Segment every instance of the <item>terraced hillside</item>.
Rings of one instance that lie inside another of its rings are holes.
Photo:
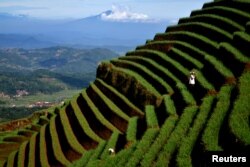
[[[96,80],[64,106],[41,116],[38,122],[7,137],[2,138],[0,150],[0,160],[4,167],[21,166],[103,166],[107,167],[119,166],[123,167],[142,166],[146,167],[157,166],[198,166],[204,152],[209,151],[228,151],[241,152],[250,150],[250,128],[249,124],[250,108],[250,54],[249,50],[250,44],[250,0],[226,0],[206,3],[201,10],[193,11],[190,17],[180,19],[178,25],[168,27],[164,33],[155,34],[154,39],[147,41],[145,45],[139,46],[133,51],[120,58],[101,63],[97,70]],[[190,87],[188,83],[189,71],[196,71],[196,86]],[[116,153],[110,155],[108,149],[113,148]]]

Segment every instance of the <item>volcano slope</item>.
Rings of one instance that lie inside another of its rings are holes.
[[[239,0],[231,1],[225,0],[205,3],[202,9],[193,11],[189,17],[180,19],[177,25],[168,27],[164,33],[155,34],[154,39],[147,41],[145,45],[137,47],[134,51],[128,52],[125,56],[102,63],[98,66],[96,80],[62,107],[49,112],[45,115],[41,116],[38,122],[20,130],[16,133],[3,138],[0,144],[0,159],[3,166],[46,166],[143,166],[147,167],[156,166],[199,166],[204,152],[211,151],[223,151],[242,152],[250,150],[250,129],[249,125],[250,107],[250,54],[249,50],[250,44],[250,0]],[[196,76],[196,83],[194,87],[189,87],[188,78],[190,71],[194,71]],[[113,148],[116,153],[109,154],[109,148]]]

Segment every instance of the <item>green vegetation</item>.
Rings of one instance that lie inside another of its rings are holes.
[[[72,148],[77,152],[81,154],[83,154],[85,150],[84,149],[75,136],[73,132],[72,128],[70,124],[69,119],[66,114],[65,107],[60,113],[60,120],[64,130],[67,140],[71,147]]]
[[[95,133],[90,127],[86,119],[83,114],[82,114],[80,109],[78,105],[77,105],[75,100],[72,100],[71,103],[72,108],[74,109],[74,113],[77,119],[78,120],[74,120],[74,121],[78,121],[81,127],[86,134],[95,141],[101,142],[99,141],[103,140],[96,134]]]
[[[240,78],[239,93],[239,95],[237,99],[234,103],[233,109],[230,115],[229,124],[230,128],[232,132],[236,137],[239,141],[244,143],[244,145],[249,145],[250,143],[250,138],[249,119],[250,111],[249,107],[250,107],[249,103],[250,93],[249,95],[250,89],[249,85],[250,77],[250,72],[247,71],[247,72],[243,74]]]
[[[250,129],[249,125],[250,113],[250,89],[249,85],[250,79],[249,39],[250,11],[250,0],[247,1],[221,1],[205,4],[202,10],[192,12],[191,17],[179,20],[179,25],[167,28],[167,33],[157,34],[153,40],[148,40],[144,46],[137,47],[135,51],[129,52],[123,57],[100,63],[97,69],[97,79],[75,96],[60,106],[37,112],[28,118],[13,121],[1,125],[0,140],[0,166],[69,166],[80,167],[85,166],[94,167],[98,166],[111,167],[115,166],[122,167],[126,166],[130,167],[137,166],[149,167],[154,166],[177,166],[181,167],[206,166],[203,162],[204,154],[208,151],[227,151],[232,153],[249,151],[250,141]],[[63,65],[68,59],[67,55],[62,54],[55,63],[55,58],[40,60],[42,66]],[[196,76],[195,85],[189,85],[190,71],[194,71]],[[52,48],[51,53],[68,53],[66,49]],[[1,107],[10,104],[7,100],[2,98],[0,101]],[[22,68],[28,70],[33,65],[29,64],[22,64]],[[20,128],[14,131],[4,131],[2,130]],[[57,86],[59,79],[52,83]],[[109,152],[110,148],[114,149],[114,153]],[[12,58],[10,62],[16,61]],[[3,97],[7,98],[2,92]]]
[[[197,140],[198,136],[203,128],[208,117],[209,113],[211,110],[214,99],[214,97],[212,96],[208,96],[204,98],[203,101],[202,105],[200,107],[199,112],[196,119],[195,119],[194,123],[186,137],[183,140],[183,141],[180,146],[179,149],[177,157],[177,165],[181,167],[184,166],[192,166],[191,159],[190,159],[193,148]]]
[[[103,152],[100,157],[101,159],[105,159],[106,158],[109,156],[109,148],[111,148],[115,150],[118,140],[120,133],[115,131],[114,133],[113,131],[113,133],[108,141],[106,146]]]
[[[143,159],[140,164],[145,167],[149,167],[153,165],[152,164],[154,160],[158,155],[162,147],[167,141],[170,135],[175,127],[176,122],[178,121],[178,117],[175,115],[167,118],[165,122],[161,128],[159,134],[155,140],[151,145],[149,150],[148,151],[145,155]]]
[[[188,130],[190,125],[191,124],[193,119],[196,114],[197,110],[197,107],[195,106],[191,106],[193,107],[187,107],[183,112],[178,123],[173,131],[170,136],[167,143],[163,146],[162,150],[159,154],[156,163],[157,166],[168,166],[173,155],[173,154],[180,145]]]
[[[145,107],[146,113],[146,117],[147,127],[150,128],[157,128],[159,127],[158,122],[155,111],[154,106],[150,105],[148,105]]]
[[[52,147],[52,149],[54,152],[55,157],[57,161],[59,161],[62,165],[66,166],[70,165],[70,163],[65,156],[63,152],[61,147],[62,147],[60,140],[58,137],[57,128],[56,126],[59,126],[58,124],[56,125],[55,121],[56,117],[55,115],[51,120],[49,125],[50,131],[49,129],[53,149]]]
[[[176,109],[172,100],[171,101],[171,97],[169,95],[165,95],[163,96],[164,98],[164,103],[166,107],[166,111],[168,114],[169,115],[175,115],[176,113]]]
[[[125,166],[128,167],[134,167],[138,165],[140,161],[143,157],[144,155],[150,147],[151,143],[153,142],[159,131],[159,129],[157,128],[149,128],[145,133],[140,141],[137,145],[135,150],[130,157],[129,161],[127,162]]]
[[[244,26],[241,25],[237,23],[237,22],[225,17],[222,17],[218,15],[212,14],[203,14],[201,15],[197,15],[192,17],[184,18],[183,18],[179,20],[179,24],[185,23],[188,22],[205,22],[212,25],[217,25],[221,27],[223,27],[223,29],[234,32],[235,31],[243,31],[245,30]]]
[[[206,23],[194,22],[189,21],[188,23],[178,24],[180,25],[168,27],[168,29],[166,31],[167,33],[177,31],[182,29],[186,29],[184,30],[194,32],[201,34],[206,35],[206,33],[214,33],[216,37],[210,36],[210,38],[218,39],[229,40],[233,38],[232,34],[229,33],[220,28],[215,26],[216,25],[211,25]],[[211,32],[212,31],[214,32]]]
[[[128,142],[136,142],[137,138],[137,131],[138,117],[133,117],[129,119],[128,127],[127,130],[126,134],[126,138]]]
[[[218,100],[213,112],[210,118],[209,119],[206,127],[202,137],[202,140],[205,146],[206,150],[213,151],[220,151],[223,149],[218,145],[218,141],[220,128],[227,113],[229,109],[230,103],[230,98],[232,89],[233,91],[234,86],[230,85],[226,85],[222,87],[218,95],[217,96]]]

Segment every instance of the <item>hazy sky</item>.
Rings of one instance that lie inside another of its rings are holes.
[[[109,10],[113,8],[117,13],[113,16],[119,19],[119,17],[129,17],[133,18],[133,17],[157,19],[176,19],[181,17],[185,17],[189,16],[191,11],[196,9],[200,9],[203,3],[211,1],[212,0],[0,0],[0,13],[22,14],[27,15],[32,17],[43,18],[57,19],[70,18],[81,18],[90,16],[98,14],[104,11]]]

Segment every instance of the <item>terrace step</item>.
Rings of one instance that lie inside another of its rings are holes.
[[[182,41],[157,41],[148,44],[144,46],[141,46],[137,47],[137,50],[151,49],[166,53],[170,51],[172,47],[177,48],[186,53],[193,56],[195,58],[200,61],[204,64],[204,66],[201,71],[208,80],[209,81],[213,84],[215,88],[219,88],[225,82],[225,78],[233,77],[233,76],[232,72],[219,61],[212,56],[196,47],[186,42]]]
[[[160,93],[142,77],[139,75],[130,70],[126,69],[118,68],[111,64],[106,62],[98,66],[97,74],[97,78],[102,80],[106,83],[113,87],[117,90],[127,98],[141,110],[144,110],[144,106],[148,104],[150,104],[158,106],[161,102],[162,98]],[[143,97],[145,98],[140,98]]]
[[[235,32],[234,35],[233,41],[233,45],[241,52],[243,52],[241,53],[245,55],[243,56],[250,58],[249,51],[248,47],[250,43],[250,33],[247,34],[246,32]]]
[[[169,94],[174,99],[178,101],[178,111],[180,111],[182,107],[186,106],[187,104],[191,104],[195,103],[194,99],[186,89],[185,86],[177,86],[180,85],[184,85],[179,79],[175,77],[172,72],[165,68],[164,69],[165,65],[169,67],[172,65],[160,64],[154,63],[153,62],[153,61],[162,62],[163,64],[164,60],[158,60],[156,56],[152,60],[140,54],[137,54],[141,56],[137,56],[131,55],[122,58],[129,61],[133,61],[135,63],[139,63],[143,65],[148,69],[152,71],[152,73],[157,74],[156,76],[157,76],[164,79],[164,82],[169,83],[167,84],[175,87],[171,88],[172,90],[173,88],[173,93]],[[159,118],[161,114],[159,112],[157,116]],[[149,55],[151,54],[147,54],[150,56],[148,57],[154,57]],[[187,95],[188,98],[184,98],[187,97],[184,95]]]
[[[218,15],[212,14],[204,14],[200,15],[197,15],[192,17],[188,17],[179,19],[178,25],[180,25],[191,22],[200,23],[204,23],[216,26],[217,27],[221,27],[224,31],[231,32],[239,31],[243,31],[245,30],[244,26],[239,24],[235,21],[231,20],[230,18],[222,17]]]
[[[185,137],[194,118],[195,118],[198,108],[197,106],[192,106],[184,109],[183,113],[180,117],[180,118],[173,131],[169,137],[166,144],[162,147],[160,152],[159,152],[157,160],[155,161],[157,166],[159,165],[160,166],[169,166],[170,163],[172,163],[172,161],[170,161],[175,159],[174,154],[174,153],[180,145],[182,141]],[[174,165],[176,164],[171,164]]]
[[[160,130],[158,135],[148,148],[149,148],[147,152],[145,152],[143,161],[142,159],[139,165],[146,167],[151,167],[154,160],[156,159],[157,155],[160,151],[162,147],[167,141],[170,135],[174,129],[177,121],[178,121],[178,116],[176,115],[170,115],[165,121]]]
[[[82,146],[83,145],[86,150],[97,147],[99,141],[100,142],[102,140],[94,130],[96,130],[96,126],[90,125],[88,122],[87,118],[90,118],[85,116],[84,110],[81,110],[82,104],[78,105],[78,100],[80,104],[82,96],[80,95],[75,99],[71,100],[71,102],[67,109],[70,111],[66,112],[68,118],[71,126],[75,127],[73,128],[72,128],[75,135],[78,139]],[[62,115],[59,116],[63,117],[64,116],[62,111]],[[94,127],[94,129],[90,128],[93,127]],[[97,124],[98,125],[99,125],[98,121]]]
[[[162,79],[149,70],[144,66],[138,63],[133,62],[129,61],[128,61],[124,58],[125,59],[112,60],[111,63],[117,67],[121,68],[128,69],[141,76],[149,83],[147,84],[151,83],[151,84],[154,88],[155,89],[161,94],[172,94],[173,92],[172,88]]]
[[[226,85],[222,87],[218,95],[217,96],[218,100],[210,118],[208,120],[206,127],[202,136],[202,141],[206,150],[216,151],[223,150],[223,148],[219,146],[219,134],[220,128],[227,113],[229,109],[230,105],[230,100],[231,92],[234,88],[234,86],[232,85]]]
[[[107,120],[96,106],[91,99],[88,94],[87,91],[83,91],[82,93],[83,97],[86,101],[87,104],[90,108],[92,113],[101,124],[111,131],[119,131],[121,134],[122,132],[117,129],[109,120]],[[111,136],[110,134],[109,137]]]
[[[156,34],[156,36],[154,38],[154,42],[157,41],[189,41],[190,44],[197,47],[199,46],[199,49],[203,51],[212,55],[215,55],[218,48],[218,42],[216,42],[212,40],[206,36],[201,35],[194,32],[180,31],[176,31],[178,32],[171,32],[160,34]]]
[[[95,85],[110,99],[112,99],[113,103],[118,106],[118,107],[123,109],[124,112],[130,117],[134,116],[143,117],[144,113],[137,107],[127,98],[122,94],[118,92],[115,88],[109,85],[102,80],[100,79],[96,79],[94,82]]]
[[[206,23],[198,22],[193,22],[189,21],[191,22],[176,25],[174,26],[170,26],[166,29],[166,33],[173,32],[183,31],[184,30],[188,32],[192,32],[208,37],[212,40],[216,42],[225,41],[229,41],[233,38],[232,33],[235,31],[228,32],[221,28],[216,26],[217,25],[211,25]]]
[[[18,167],[27,167],[28,163],[28,155],[29,145],[27,141],[23,143],[22,144],[19,149],[17,155],[17,163]]]
[[[150,128],[148,129],[147,129],[142,138],[138,143],[134,151],[130,156],[129,160],[128,161],[124,166],[127,167],[133,167],[138,166],[138,165],[140,161],[143,157],[144,155],[150,147],[151,144],[155,139],[159,132],[159,128]]]
[[[105,123],[104,123],[99,120],[101,118],[97,118],[96,114],[100,113],[90,100],[90,99],[85,97],[87,97],[86,91],[84,94],[84,92],[80,94],[77,99],[77,103],[80,109],[80,110],[86,119],[90,127],[95,133],[96,134],[101,138],[106,140],[110,137],[112,133],[112,129],[106,127]],[[95,108],[93,109],[93,105]],[[95,110],[95,114],[94,111],[92,111]],[[111,124],[109,123],[108,123],[109,125]],[[92,104],[92,108],[91,106]],[[106,123],[106,120],[105,121]]]
[[[222,6],[235,8],[240,10],[243,11],[250,13],[249,9],[250,7],[250,2],[248,1],[216,1],[214,2],[210,2],[206,3],[203,5],[203,9],[205,9],[209,7],[218,6]]]
[[[215,97],[214,95],[212,96],[208,96],[204,97],[203,102],[199,108],[199,111],[196,118],[195,119],[192,126],[190,126],[190,129],[185,138],[183,139],[181,144],[178,149],[177,158],[176,160],[179,167],[182,166],[194,166],[199,164],[192,164],[192,160],[195,161],[193,160],[195,159],[190,159],[191,155],[193,157],[198,157],[203,153],[196,150],[194,150],[195,146],[195,144],[199,142],[197,139],[202,132],[203,128],[205,125],[207,119],[210,115],[210,113],[214,106],[215,100],[214,101]]]
[[[220,59],[221,60],[222,60],[225,65],[230,66],[232,71],[233,71],[235,76],[238,76],[243,72],[245,64],[248,62],[250,62],[250,59],[244,55],[243,56],[242,52],[232,45],[228,43],[220,43],[219,52],[221,54],[218,54]],[[235,63],[232,63],[233,62]]]
[[[70,116],[68,118],[65,107],[60,113],[58,116],[60,121],[58,121],[59,123],[62,127],[65,134],[66,139],[68,143],[73,150],[79,154],[83,154],[85,151],[85,144],[82,145],[79,141],[80,139],[79,137],[85,138],[86,141],[90,140],[89,139],[87,135],[80,132],[83,132],[79,130],[78,131],[79,123],[77,127],[76,123],[73,124],[72,120],[71,122],[70,120],[72,116]],[[71,113],[69,113],[71,111],[68,111],[68,112],[69,116]],[[78,130],[76,134],[76,129]],[[76,124],[75,125],[75,126],[72,125]],[[72,110],[71,112],[73,112]]]
[[[117,128],[123,133],[125,132],[127,128],[127,124],[129,119],[129,116],[126,114],[109,99],[106,95],[101,92],[95,84],[91,83],[90,84],[90,85],[86,91],[88,95],[92,101],[102,114],[107,120],[108,120]]]
[[[73,155],[78,153],[75,152],[70,150],[70,147],[68,142],[65,136],[65,132],[63,130],[62,124],[58,123],[59,118],[56,116],[54,116],[51,120],[49,125],[49,129],[48,132],[51,137],[52,146],[53,150],[56,160],[60,162],[63,166],[67,166],[70,165],[70,161],[73,161],[75,156],[79,156],[79,154],[77,155]],[[69,155],[68,153],[74,154],[70,156]],[[60,137],[59,139],[59,135],[60,133]]]
[[[208,14],[212,14],[227,18],[228,18],[239,24],[243,26],[247,23],[246,22],[250,20],[250,14],[234,8],[219,6],[215,6],[213,7],[208,7],[204,9],[200,10],[192,11],[191,15],[189,16],[193,17],[192,16]]]
[[[138,125],[138,117],[133,117],[129,119],[128,128],[127,127],[126,135],[127,145],[131,145],[131,144],[136,142],[137,138],[138,128],[137,129]]]
[[[30,138],[29,142],[29,146],[28,155],[26,158],[28,158],[28,165],[26,166],[31,167],[33,167],[38,165],[39,160],[39,156],[38,154],[39,154],[38,150],[39,148],[38,144],[39,140],[38,133],[36,133]]]

